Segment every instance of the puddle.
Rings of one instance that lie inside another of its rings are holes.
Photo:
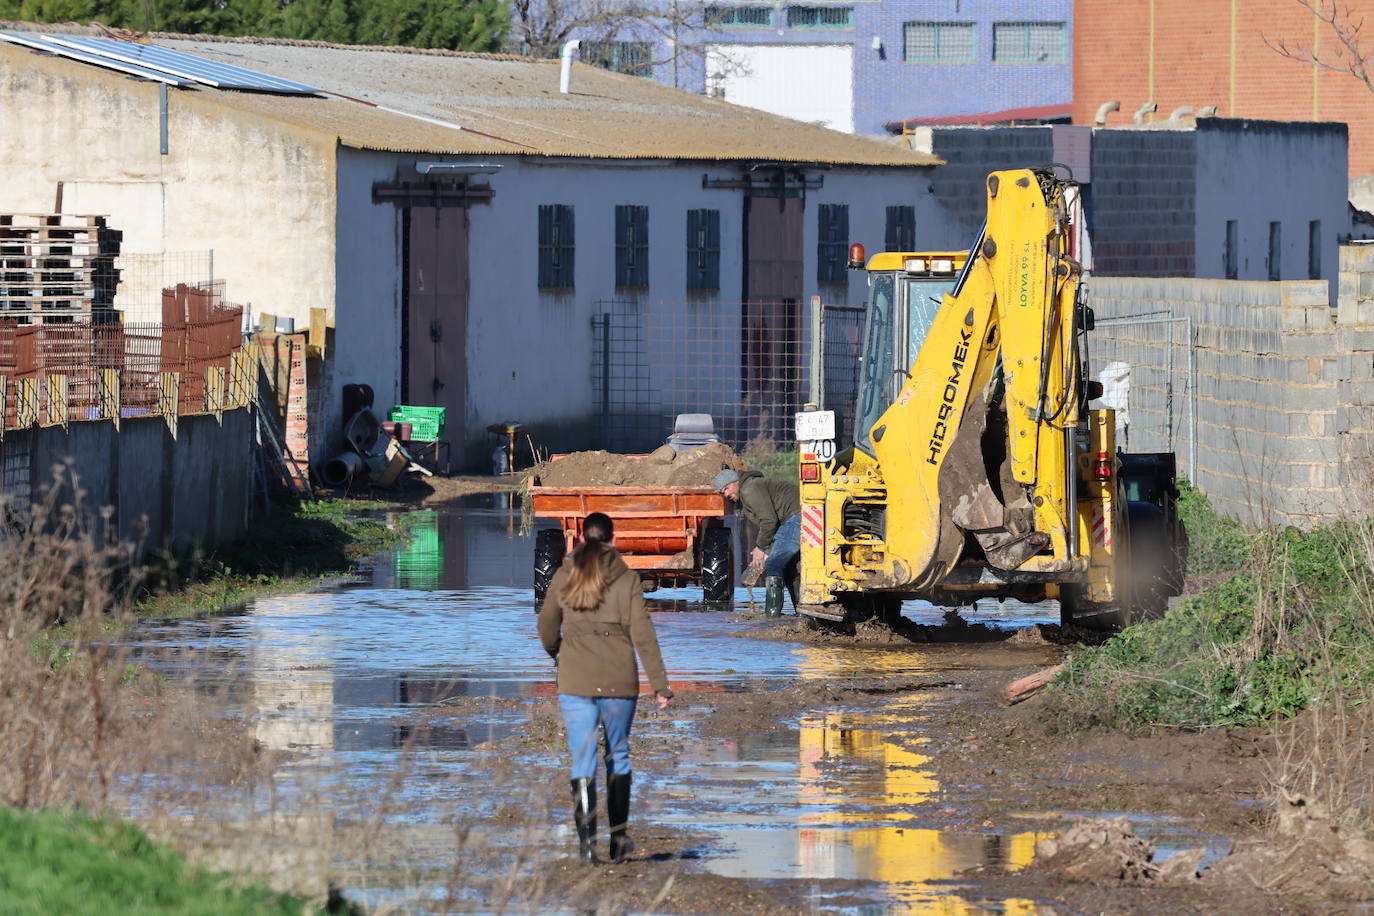
[[[528,798],[494,797],[490,787],[466,776],[477,764],[492,765],[488,749],[531,721],[534,700],[554,697],[554,669],[535,637],[531,581],[532,539],[518,535],[518,516],[498,498],[480,497],[462,508],[410,512],[416,536],[407,548],[380,559],[362,581],[318,592],[256,600],[237,614],[201,620],[146,623],[127,640],[153,670],[191,681],[230,717],[248,720],[261,745],[293,754],[275,777],[273,804],[311,810],[318,831],[339,833],[377,809],[379,823],[396,833],[396,866],[376,862],[350,879],[344,891],[361,902],[406,901],[422,910],[434,905],[455,855],[453,812],[472,818],[497,818],[504,807],[532,804]],[[1027,830],[1009,834],[940,832],[922,820],[938,805],[943,791],[908,727],[928,714],[918,693],[865,712],[800,713],[790,727],[725,738],[680,740],[678,765],[669,777],[643,774],[644,819],[708,835],[700,865],[719,875],[763,880],[844,878],[870,882],[878,898],[856,909],[851,897],[816,892],[815,905],[847,911],[925,914],[1035,914],[1036,903],[1026,900],[980,901],[945,882],[973,868],[1012,870],[1026,866],[1043,831],[1031,820]],[[648,600],[674,687],[702,692],[749,690],[777,678],[839,678],[876,673],[899,678],[977,667],[979,653],[930,645],[895,651],[807,646],[737,637],[741,628],[770,626],[766,621],[741,622],[701,605],[699,591],[657,592]],[[1053,608],[985,602],[964,619],[1009,628],[1055,620]],[[546,780],[564,761],[517,755],[500,763]],[[671,717],[647,718],[635,735],[668,738],[686,732]],[[477,829],[492,849],[521,843],[520,831]],[[940,624],[943,611],[912,603],[903,612],[922,623]],[[568,826],[556,823],[533,841],[566,846]],[[903,747],[883,737],[896,722],[904,724]],[[543,782],[531,790],[545,806],[552,792]],[[749,594],[741,588],[736,606],[748,607]]]

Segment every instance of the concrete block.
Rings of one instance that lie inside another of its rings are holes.
[[[1333,356],[1336,351],[1336,338],[1334,332],[1292,332],[1283,335],[1282,353],[1287,357],[1312,357]]]
[[[1278,285],[1282,304],[1288,307],[1323,306],[1329,308],[1329,286],[1326,281],[1318,280],[1307,280],[1303,281],[1284,281]]]

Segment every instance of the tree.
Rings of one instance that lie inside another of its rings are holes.
[[[1300,6],[1308,10],[1336,36],[1338,43],[1334,49],[1320,49],[1314,44],[1295,39],[1263,37],[1266,45],[1285,57],[1338,72],[1347,73],[1362,82],[1370,91],[1374,93],[1374,39],[1366,38],[1364,15],[1355,10],[1352,3],[1338,0],[1293,0]]]
[[[700,66],[706,59],[707,41],[715,26],[711,20],[711,9],[704,0],[510,0],[514,27],[508,43],[512,51],[537,57],[557,57],[566,40],[581,39],[581,59],[588,63],[637,75],[648,75],[656,65],[667,65],[673,69],[667,84],[681,88],[688,71]],[[645,46],[646,53],[627,59],[614,53],[618,44],[635,43]],[[733,72],[735,66],[724,53],[713,53],[713,67]]]

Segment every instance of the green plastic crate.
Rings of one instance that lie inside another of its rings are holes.
[[[402,422],[411,424],[412,428],[411,441],[435,441],[441,438],[445,420],[446,408],[403,405],[396,405],[390,410],[388,418],[393,422]]]

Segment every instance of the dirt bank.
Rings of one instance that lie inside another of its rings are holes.
[[[577,486],[709,486],[714,476],[725,466],[741,471],[746,469],[744,462],[725,444],[712,444],[679,453],[665,446],[646,456],[631,456],[602,451],[577,452],[540,464],[529,472],[530,479],[538,485],[566,487]]]

